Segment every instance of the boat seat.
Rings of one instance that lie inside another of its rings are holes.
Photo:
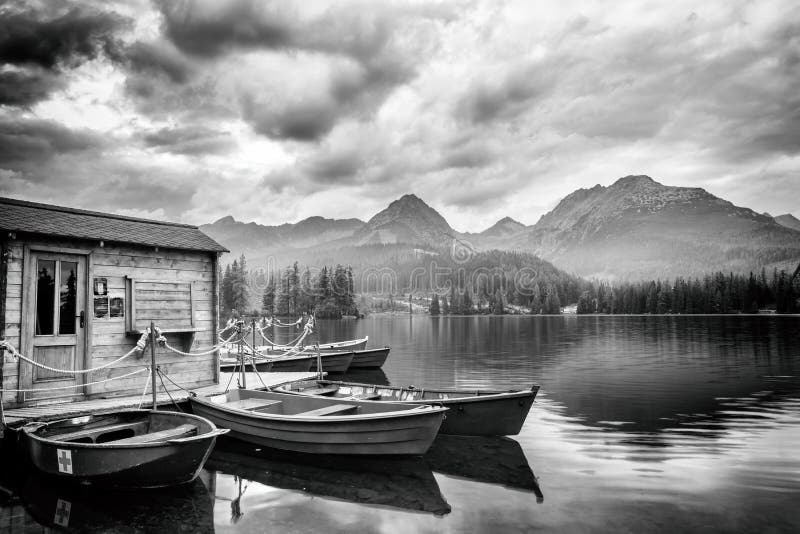
[[[339,415],[343,415],[351,412],[354,413],[358,410],[358,405],[342,404],[336,404],[304,412],[298,413],[294,415],[311,416],[320,416]]]
[[[302,393],[312,395],[325,396],[334,394],[338,391],[338,387],[334,386],[335,387],[320,387],[304,389],[300,390]]]
[[[89,428],[85,428],[76,431],[60,434],[56,434],[45,436],[46,438],[61,441],[72,441],[87,438],[94,440],[98,437],[104,434],[126,430],[134,430],[138,428],[146,426],[147,421],[136,421],[134,422],[120,423],[111,425]]]
[[[257,410],[283,403],[279,400],[275,400],[255,398],[248,398],[235,401],[230,401],[224,404],[225,406],[245,410]]]
[[[186,437],[197,434],[197,426],[189,424],[185,424],[179,426],[155,432],[153,432],[107,442],[115,444],[139,444],[150,443],[172,439]]]

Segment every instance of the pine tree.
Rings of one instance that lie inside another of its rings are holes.
[[[274,313],[275,307],[276,288],[275,283],[274,274],[270,274],[269,281],[264,291],[262,301],[262,314],[270,316]]]
[[[438,297],[436,293],[434,293],[432,297],[430,306],[429,311],[430,315],[439,315],[440,313],[440,306]]]

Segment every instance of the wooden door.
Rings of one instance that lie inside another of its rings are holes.
[[[32,251],[29,255],[25,280],[25,310],[22,347],[26,350],[22,353],[37,362],[55,369],[78,370],[84,368],[86,344],[86,330],[87,260],[85,256],[69,254],[38,252]],[[20,360],[20,388],[35,390],[21,394],[23,401],[55,399],[62,400],[84,396],[82,387],[65,387],[85,384],[84,375],[65,374],[38,367]]]

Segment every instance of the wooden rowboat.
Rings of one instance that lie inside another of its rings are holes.
[[[219,426],[231,429],[230,436],[239,440],[276,449],[318,454],[369,455],[422,455],[430,446],[443,420],[447,408],[405,404],[336,399],[240,389],[221,395],[206,397],[193,396],[189,398],[194,413],[209,419]]]
[[[22,428],[22,447],[34,466],[43,473],[67,480],[119,488],[152,488],[188,483],[196,478],[213,447],[217,436],[227,433],[228,429],[218,429],[212,422],[195,415],[162,411],[129,410],[62,420],[49,423],[30,423]]]
[[[373,349],[357,350],[353,351],[353,358],[349,369],[370,369],[382,367],[388,357],[391,348],[387,346],[386,347]]]
[[[365,348],[368,341],[368,337],[337,342],[324,343],[319,345],[320,351],[338,351],[361,350]],[[293,348],[293,346],[285,345],[265,345],[257,347],[258,350],[268,353],[279,352],[284,352]],[[308,352],[317,350],[317,346],[307,345],[301,350]]]
[[[266,358],[257,357],[253,360],[247,360],[246,367],[246,371],[252,371],[254,364],[257,371],[262,372],[308,372],[316,358],[315,356],[307,355]],[[233,372],[239,370],[237,358],[220,358],[220,370],[223,372]]]
[[[320,380],[294,382],[277,387],[275,391],[308,395],[324,395],[338,399],[362,399],[380,401],[407,402],[419,405],[431,403],[451,408],[440,430],[441,434],[499,436],[514,435],[519,433],[538,392],[540,386],[534,384],[530,389],[514,391],[478,390],[420,389],[413,386],[399,387]]]
[[[322,370],[329,373],[345,373],[349,368],[354,357],[354,352],[322,352],[318,355],[322,363]],[[312,356],[311,371],[317,371],[317,355]]]

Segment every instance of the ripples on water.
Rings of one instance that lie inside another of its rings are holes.
[[[370,336],[370,346],[389,345],[393,348],[384,370],[347,375],[357,381],[447,387],[523,388],[536,381],[543,387],[520,435],[510,439],[439,438],[426,458],[370,462],[350,459],[310,458],[252,450],[230,443],[214,453],[203,476],[205,491],[191,497],[214,505],[193,508],[211,515],[216,532],[531,532],[800,532],[800,317],[383,317],[357,321],[320,321],[322,341]]]

